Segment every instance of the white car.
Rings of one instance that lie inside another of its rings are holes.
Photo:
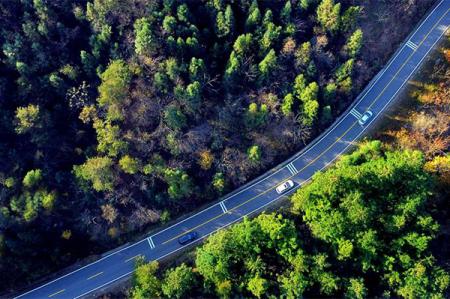
[[[366,124],[368,120],[372,117],[373,113],[369,110],[367,110],[361,117],[358,121],[359,124],[362,125]]]
[[[292,188],[294,185],[293,181],[291,180],[289,180],[285,182],[276,187],[276,192],[279,194],[281,194]]]

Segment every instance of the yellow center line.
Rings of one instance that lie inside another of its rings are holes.
[[[87,278],[87,280],[93,279],[94,278],[104,273],[103,271],[98,273],[97,273]]]
[[[316,161],[322,156],[326,153],[348,133],[358,122],[356,120],[346,131],[329,146],[319,155],[305,166],[299,170],[297,174],[289,176],[286,180],[290,179],[294,177],[304,170]],[[402,71],[404,67],[414,55],[415,51],[413,51],[408,57],[395,74],[388,83],[378,95],[371,103],[368,107],[369,110],[375,103],[379,99],[394,80],[398,74]],[[196,229],[225,215],[227,213],[223,213],[212,218],[196,226],[195,227],[177,235],[174,237],[162,243],[164,244],[168,243],[178,238],[183,235]],[[230,213],[235,210],[253,200],[275,189],[276,185],[262,192],[242,203],[233,208],[228,210],[229,214]],[[426,39],[437,26],[441,20],[445,17],[450,10],[450,7],[424,37],[418,45],[418,48],[423,44]]]
[[[125,260],[125,263],[137,258],[141,256],[142,256],[142,254],[138,254],[138,255],[132,257]]]
[[[59,291],[52,294],[48,296],[50,298],[65,291],[65,289],[61,289],[63,290],[59,290]]]

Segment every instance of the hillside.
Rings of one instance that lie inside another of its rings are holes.
[[[0,2],[0,201],[0,278],[2,291],[34,280],[90,254],[101,252],[123,243],[142,232],[192,210],[240,186],[300,149],[330,124],[343,111],[386,60],[401,40],[434,1],[398,1],[373,5],[368,0],[356,5],[354,1],[312,0],[290,1],[231,1],[63,0],[57,1],[35,0]]]

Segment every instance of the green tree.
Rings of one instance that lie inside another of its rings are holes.
[[[266,29],[261,40],[260,46],[264,53],[275,45],[276,45],[278,41],[281,34],[282,27],[280,26],[275,26],[275,24],[271,22],[267,24]]]
[[[234,43],[233,48],[236,54],[240,56],[242,56],[250,52],[253,40],[253,35],[250,33],[246,33],[248,34],[243,34],[239,36],[238,37]]]
[[[177,24],[177,20],[172,16],[168,15],[164,17],[163,22],[163,29],[169,34],[174,34],[176,31]]]
[[[340,83],[344,82],[347,78],[351,78],[353,71],[354,63],[354,59],[349,59],[336,70],[335,76],[338,83]]]
[[[214,175],[212,185],[213,183],[214,188],[220,193],[221,193],[225,190],[226,184],[225,178],[223,174],[219,172]]]
[[[271,214],[269,215],[263,214],[252,220],[245,219],[240,223],[232,226],[227,230],[222,230],[208,238],[204,244],[197,250],[196,259],[196,266],[199,272],[204,278],[206,283],[213,283],[218,293],[226,293],[229,297],[235,287],[244,284],[257,294],[261,294],[262,290],[268,286],[270,281],[272,285],[276,285],[276,274],[271,271],[264,271],[271,261],[287,262],[291,260],[298,247],[297,233],[293,222],[285,219],[280,215]],[[265,274],[263,278],[267,280],[267,284],[257,276],[260,271]]]
[[[319,86],[318,85],[316,82],[312,82],[306,86],[301,92],[299,97],[302,102],[306,103],[312,101],[317,101],[318,97]]]
[[[234,30],[234,16],[233,11],[230,5],[227,5],[225,12],[219,11],[216,18],[216,33],[219,38],[227,37],[228,36],[232,34]]]
[[[258,275],[257,275],[253,277],[248,281],[247,289],[255,296],[255,297],[260,298],[265,294],[269,286],[267,280],[263,278]]]
[[[235,51],[231,51],[229,59],[226,67],[225,74],[225,79],[230,85],[236,77],[236,76],[239,71],[241,64],[239,57],[236,53]]]
[[[326,103],[330,103],[334,101],[336,94],[337,87],[335,83],[333,82],[331,82],[326,85],[323,91],[323,96],[326,102]]]
[[[154,47],[154,38],[150,22],[145,18],[141,18],[136,20],[134,24],[135,40],[135,52],[139,55],[150,54]]]
[[[378,140],[361,145],[353,154],[342,157],[336,166],[325,172],[316,174],[311,183],[298,191],[292,198],[294,212],[300,214],[314,236],[330,245],[337,259],[352,261],[358,271],[364,273],[371,271],[379,273],[385,287],[404,297],[422,297],[414,292],[419,289],[427,293],[441,294],[446,279],[443,271],[430,261],[426,267],[420,266],[431,239],[438,229],[438,225],[428,214],[424,208],[431,188],[430,177],[423,169],[424,162],[423,155],[416,151],[385,151]],[[350,292],[363,293],[363,287],[353,280]],[[409,273],[416,273],[414,277],[417,281],[411,282]],[[417,265],[421,270],[411,270]],[[436,279],[426,279],[435,275]],[[422,277],[417,276],[421,273]]]
[[[200,46],[197,38],[195,37],[187,37],[186,40],[186,45],[187,47],[190,51],[190,53],[194,53],[197,54],[199,52]]]
[[[291,20],[292,9],[292,5],[290,0],[287,0],[281,11],[280,16],[284,23],[284,24],[288,24]]]
[[[126,142],[122,140],[120,132],[120,127],[117,125],[112,125],[110,120],[104,121],[99,119],[95,119],[93,125],[96,131],[98,144],[97,147],[98,152],[107,154],[112,157],[114,157],[126,150],[128,146]]]
[[[168,193],[171,199],[180,199],[184,197],[187,197],[191,195],[193,191],[193,184],[191,178],[183,170],[177,169],[168,168],[164,170],[164,178],[168,186]]]
[[[124,155],[119,161],[119,165],[124,172],[130,174],[134,174],[138,172],[140,168],[140,164],[139,160],[128,155]]]
[[[326,125],[330,123],[333,119],[333,117],[331,107],[330,105],[327,105],[322,108],[321,120],[321,124],[324,125]]]
[[[312,3],[316,0],[300,0],[299,3],[299,5],[301,9],[306,11],[311,3]]]
[[[178,20],[182,22],[189,23],[189,16],[190,14],[188,6],[186,4],[182,4],[177,7],[177,16]]]
[[[41,198],[43,191],[38,191],[34,193],[28,192],[24,192],[18,196],[14,196],[11,198],[10,205],[11,211],[12,211],[20,215],[21,219],[22,217],[25,222],[30,222],[34,220],[38,215],[40,208],[42,204]]]
[[[162,284],[162,290],[163,294],[169,298],[179,298],[186,297],[188,293],[196,284],[196,279],[194,274],[192,268],[183,263],[179,266],[175,268],[167,270]]]
[[[169,105],[165,110],[164,115],[164,119],[168,126],[173,129],[176,130],[180,130],[186,126],[187,121],[186,116],[182,113],[181,109],[176,106],[172,105]]]
[[[300,96],[303,92],[306,87],[307,82],[303,74],[298,74],[300,75],[297,75],[294,82],[293,91],[294,95],[298,98],[300,98]]]
[[[341,30],[344,32],[349,32],[353,30],[356,25],[356,22],[359,15],[361,11],[361,7],[359,6],[350,6],[343,14],[341,18]]]
[[[317,117],[319,108],[319,104],[317,101],[313,100],[314,101],[309,101],[304,103],[303,108],[303,124],[310,126],[313,124]]]
[[[361,29],[358,29],[350,36],[345,46],[347,52],[350,57],[355,58],[359,53],[362,46],[363,37],[363,33]]]
[[[261,13],[258,6],[258,2],[257,0],[253,0],[253,1],[250,7],[248,16],[246,22],[246,27],[247,31],[251,31],[252,30],[259,25],[259,24],[261,20]]]
[[[272,49],[271,49],[261,62],[258,64],[258,68],[260,73],[260,78],[263,82],[264,81],[268,80],[269,78],[277,68],[277,58],[274,50]]]
[[[93,187],[96,191],[112,191],[114,184],[114,176],[112,171],[113,161],[108,157],[94,157],[92,158],[88,158],[84,164],[80,165],[74,166],[74,170],[75,176],[81,179],[91,182]]]
[[[204,78],[204,76],[206,69],[203,59],[194,57],[192,57],[189,66],[189,71],[190,79],[193,81],[202,81]]]
[[[22,134],[26,133],[33,129],[42,128],[42,114],[38,105],[30,104],[25,107],[18,107],[16,110],[16,115],[17,124],[15,129],[17,133]]]
[[[251,103],[249,106],[245,116],[245,120],[246,124],[249,128],[256,128],[263,125],[266,121],[268,116],[268,109],[266,104],[261,104],[259,108],[256,103]]]
[[[131,298],[136,299],[154,298],[158,298],[162,295],[161,288],[161,282],[156,275],[156,273],[159,267],[158,263],[155,261],[149,263],[145,263],[142,261],[138,261],[133,277],[133,287],[131,291]]]
[[[7,177],[4,181],[3,183],[6,188],[12,188],[14,187],[16,183],[16,179],[13,177]]]
[[[265,30],[270,23],[273,23],[273,13],[271,9],[267,9],[264,14],[264,16],[262,22],[262,26]]]
[[[296,66],[303,69],[307,67],[311,61],[311,53],[312,51],[310,42],[303,42],[305,43],[301,44],[295,52],[295,58]]]
[[[284,97],[283,102],[281,108],[282,113],[286,116],[290,115],[292,112],[294,101],[294,97],[292,93],[289,93]]]
[[[402,273],[392,273],[388,275],[389,283],[393,288],[398,296],[405,298],[444,298],[450,284],[450,275],[441,268],[435,265],[435,262],[433,258],[429,256],[420,260],[412,262],[410,266],[405,269]]]
[[[93,76],[94,75],[97,62],[95,57],[91,54],[85,51],[86,50],[81,50],[80,53],[80,58],[83,68],[83,69],[89,76]]]
[[[260,162],[261,158],[261,151],[259,147],[260,146],[254,145],[250,147],[249,147],[247,151],[247,154],[249,159],[252,163],[256,163]]]
[[[40,190],[36,193],[40,193],[40,200],[42,204],[42,207],[48,211],[52,210],[57,199],[57,195],[56,192],[48,192],[45,190]]]
[[[341,4],[339,3],[335,4],[335,0],[322,0],[320,4],[317,8],[317,20],[321,25],[323,29],[332,33],[336,33],[339,29],[340,23],[340,14]]]
[[[164,69],[166,74],[173,82],[177,81],[178,77],[179,77],[182,70],[182,69],[180,66],[180,65],[176,59],[172,57],[169,57],[164,63]]]
[[[201,86],[200,82],[196,81],[195,81],[191,83],[186,87],[186,92],[188,103],[188,105],[189,109],[194,111],[198,109],[200,107],[201,97]]]
[[[113,60],[108,66],[106,70],[101,74],[101,79],[102,81],[98,89],[99,93],[98,101],[101,106],[105,106],[114,104],[118,104],[122,103],[125,98],[128,94],[129,85],[131,80],[131,73],[125,61],[121,60]]]
[[[27,172],[27,173],[23,179],[23,185],[27,188],[31,188],[36,186],[42,179],[42,171],[39,169],[34,169],[36,170],[31,170]]]
[[[352,278],[350,280],[349,278],[347,289],[345,294],[346,298],[362,299],[367,297],[367,289],[365,286],[363,279],[359,278],[360,279]]]

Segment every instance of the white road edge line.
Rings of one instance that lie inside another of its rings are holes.
[[[145,239],[143,239],[139,241],[123,248],[119,250],[105,256],[96,261],[93,262],[73,271],[55,279],[43,285],[29,291],[16,297],[13,299],[17,299],[26,295],[34,291],[42,288],[54,282],[64,278],[70,275],[80,271],[86,268],[106,259],[122,251],[135,246],[145,241]]]
[[[113,255],[143,242],[145,239],[139,241],[110,254],[100,259],[64,275],[18,296],[13,299],[17,299],[26,295],[34,291],[42,288],[52,283],[99,262]],[[355,108],[360,103],[375,85],[386,71],[392,64],[399,55],[406,45],[403,45],[394,56],[386,67],[384,67],[380,73],[376,75],[377,79],[373,82],[372,86],[368,89],[355,105]],[[346,117],[342,116],[341,120],[332,126],[327,133],[315,142],[311,147],[306,150],[293,161],[297,160],[308,152],[322,140],[332,132]],[[410,36],[413,37],[426,22],[428,19],[445,0],[441,0],[415,30]],[[283,169],[282,167],[275,172],[259,181],[232,195],[229,198],[233,197],[247,190],[253,186],[265,180]],[[450,27],[444,27],[440,36],[434,44],[429,49],[411,74],[412,75],[416,69],[443,35]],[[217,205],[213,205],[177,223],[153,235],[154,236],[191,218],[207,210],[216,206]],[[75,299],[79,298],[127,275],[134,272],[134,270],[115,279],[110,282],[74,298]],[[377,117],[375,116],[369,124]]]

